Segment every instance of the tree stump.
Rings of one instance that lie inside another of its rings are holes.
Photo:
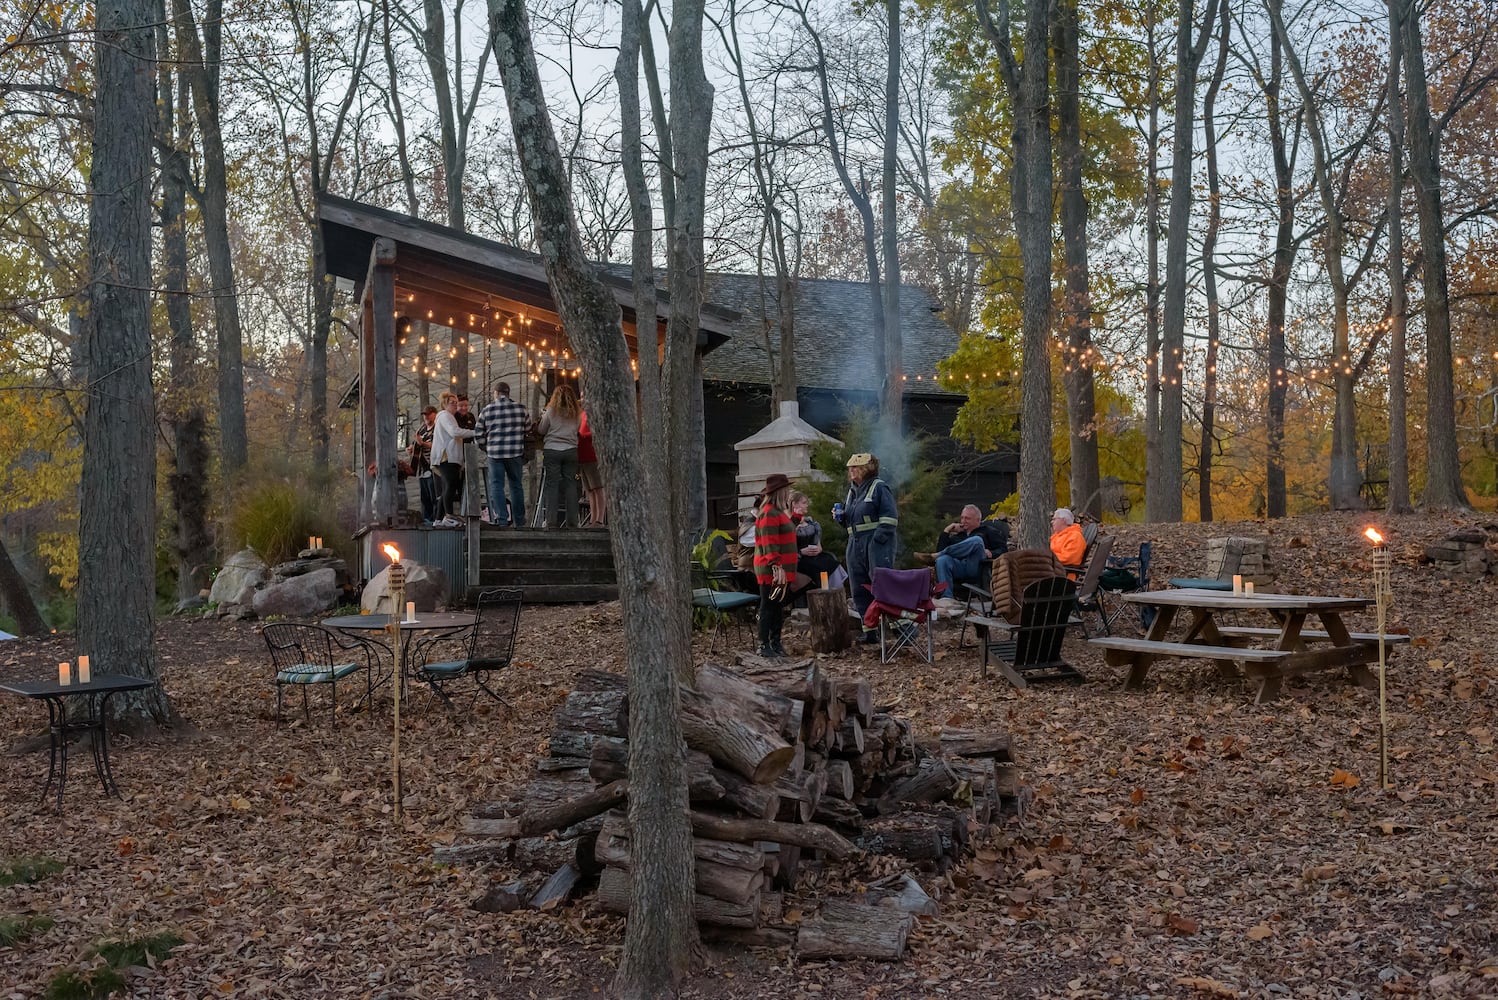
[[[841,589],[819,589],[806,591],[812,648],[816,653],[829,653],[841,651],[850,647],[852,640],[846,592]]]

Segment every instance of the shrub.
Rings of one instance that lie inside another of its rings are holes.
[[[227,513],[228,536],[233,550],[250,547],[271,565],[294,558],[305,545],[308,536],[323,536],[328,547],[335,547],[340,530],[321,493],[305,485],[283,480],[264,480],[240,493]]]
[[[0,866],[0,887],[35,883],[48,876],[63,871],[64,867],[60,861],[51,858],[36,856],[25,856],[8,859]]]
[[[44,932],[54,926],[54,920],[45,916],[12,916],[8,917],[0,917],[0,947],[12,947],[26,940],[36,933]]]

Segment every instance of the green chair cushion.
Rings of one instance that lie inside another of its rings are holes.
[[[332,682],[347,676],[359,669],[359,664],[350,662],[331,666],[312,664],[300,664],[285,668],[277,673],[276,680],[277,684],[307,684]]]
[[[715,591],[703,588],[693,591],[693,606],[701,608],[714,608],[718,610],[732,610],[758,603],[760,599],[757,595],[734,591]]]
[[[467,671],[469,664],[468,660],[457,660],[453,661],[443,661],[424,664],[420,669],[421,672],[442,677],[456,677]]]

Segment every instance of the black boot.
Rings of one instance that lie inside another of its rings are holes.
[[[775,639],[771,644],[772,656],[776,658],[788,658],[789,655],[779,639]]]

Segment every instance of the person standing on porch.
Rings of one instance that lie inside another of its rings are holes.
[[[524,525],[526,509],[522,473],[525,436],[533,423],[525,407],[509,398],[511,390],[508,382],[500,381],[493,386],[494,399],[479,414],[476,425],[476,439],[487,455],[487,492],[491,524],[520,527]],[[509,501],[507,513],[505,486],[508,482]]]
[[[423,526],[429,526],[441,517],[441,482],[434,473],[431,461],[432,444],[438,410],[435,406],[428,405],[422,412],[423,419],[410,446],[411,464],[418,478]]]
[[[861,622],[872,600],[871,591],[864,585],[871,584],[874,568],[893,568],[898,520],[894,492],[879,476],[879,461],[872,453],[855,453],[847,462],[850,485],[842,512],[834,514],[847,530],[848,536],[845,564],[850,577],[854,605]],[[862,642],[869,643],[878,641],[878,631],[864,626]]]
[[[475,431],[462,428],[457,421],[458,400],[456,394],[445,390],[439,398],[441,409],[437,414],[433,433],[432,460],[443,487],[443,518],[434,524],[439,527],[460,527],[463,523],[457,516],[461,494],[461,476],[463,457],[463,441],[474,437]]]
[[[581,409],[575,392],[570,385],[563,384],[556,388],[537,428],[543,437],[543,501],[546,527],[561,524],[577,528],[579,521],[578,484],[578,439]],[[562,511],[558,510],[559,496],[564,507]]]

